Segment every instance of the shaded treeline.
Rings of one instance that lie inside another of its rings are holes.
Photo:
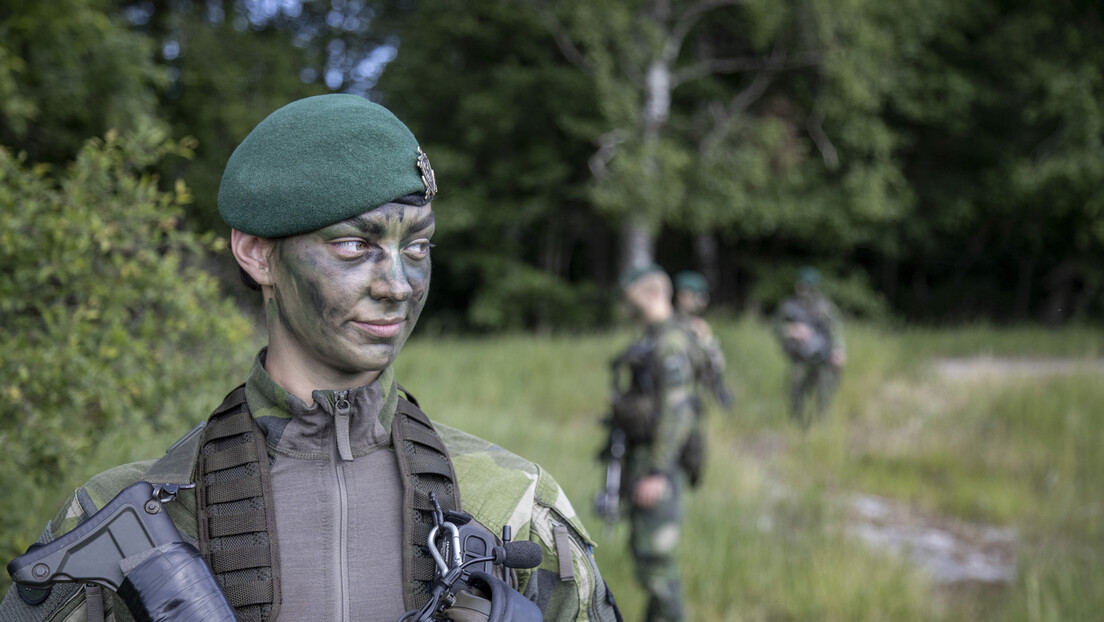
[[[291,99],[332,91],[360,92],[391,107],[419,135],[438,172],[442,218],[430,319],[443,326],[487,329],[601,325],[610,318],[611,286],[623,264],[654,258],[672,269],[699,268],[714,282],[716,302],[734,310],[767,309],[787,290],[795,267],[808,263],[822,267],[840,304],[853,313],[921,319],[1067,322],[1104,316],[1104,268],[1098,260],[1104,243],[1104,20],[1096,2],[1009,0],[619,0],[352,0],[263,2],[259,0],[12,0],[0,6],[0,143],[36,162],[60,164],[72,160],[83,141],[115,128],[128,132],[158,126],[176,138],[195,137],[193,157],[164,159],[158,167],[165,188],[181,177],[192,190],[182,225],[225,234],[214,205],[221,168],[236,143],[268,112]]]

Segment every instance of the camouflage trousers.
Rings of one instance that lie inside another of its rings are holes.
[[[813,416],[824,417],[839,381],[840,373],[839,368],[827,362],[793,361],[790,368],[788,382],[788,390],[790,405],[790,416],[803,427],[809,425]],[[811,394],[815,398],[814,410],[811,415],[808,411],[806,400]]]
[[[631,528],[631,547],[634,560],[636,577],[647,596],[646,622],[673,622],[683,619],[683,608],[680,576],[677,560],[677,552],[680,541],[683,514],[681,497],[685,488],[685,477],[680,473],[673,481],[668,494],[653,507],[643,508],[632,505],[630,512]]]

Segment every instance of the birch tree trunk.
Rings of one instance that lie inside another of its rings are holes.
[[[643,163],[650,176],[661,176],[659,160],[655,155],[661,133],[670,115],[671,93],[673,86],[672,70],[667,60],[661,56],[650,63],[646,76],[641,126],[642,141],[646,154],[651,154]],[[626,218],[621,228],[622,242],[622,269],[645,265],[655,261],[655,235],[652,211],[641,205]]]

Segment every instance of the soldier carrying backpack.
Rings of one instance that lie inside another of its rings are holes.
[[[788,386],[789,409],[791,418],[803,427],[809,426],[812,418],[806,405],[807,396],[811,394],[815,397],[815,414],[819,417],[825,414],[840,378],[842,368],[846,362],[846,349],[838,312],[834,304],[820,290],[820,272],[814,268],[806,267],[799,270],[795,285],[795,294],[782,302],[774,319],[774,331],[789,361]]]
[[[645,334],[611,362],[613,388],[609,421],[611,441],[604,453],[608,461],[614,459],[619,439],[624,439],[620,483],[607,476],[607,485],[619,484],[620,502],[627,506],[631,529],[630,541],[637,579],[648,597],[645,619],[650,622],[682,620],[683,614],[680,574],[676,560],[683,515],[683,496],[689,486],[699,478],[701,466],[700,436],[693,442],[697,419],[697,392],[696,369],[703,358],[692,331],[673,313],[671,280],[661,268],[653,264],[629,270],[621,277],[622,294],[645,327]],[[598,510],[615,517],[619,504],[600,492]]]

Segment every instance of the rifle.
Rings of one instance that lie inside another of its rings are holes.
[[[613,526],[619,519],[620,515],[619,510],[622,478],[626,448],[626,436],[624,431],[610,423],[610,432],[606,447],[601,453],[599,457],[607,461],[606,475],[604,488],[597,492],[594,499],[596,513],[605,519],[607,526]]]
[[[733,405],[734,399],[733,393],[726,384],[723,375],[715,361],[709,360],[704,376],[705,385],[713,394],[718,403],[724,410],[729,411]]]
[[[164,509],[163,504],[175,495],[175,487],[161,486],[155,488],[147,482],[138,482],[125,489],[101,509],[74,529],[53,542],[32,549],[8,563],[7,570],[20,590],[47,590],[55,583],[92,583],[119,593],[136,620],[154,622],[202,620],[214,622],[235,622],[235,614],[199,552],[184,540]]]

